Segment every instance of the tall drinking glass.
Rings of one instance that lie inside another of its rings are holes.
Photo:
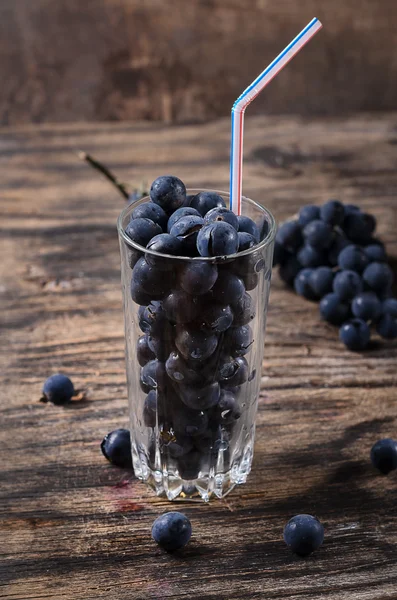
[[[211,258],[174,256],[156,253],[134,243],[124,232],[134,208],[150,199],[144,198],[126,207],[119,217],[118,226],[121,254],[121,270],[125,320],[126,362],[133,464],[136,476],[153,487],[158,495],[165,495],[169,500],[201,498],[206,501],[213,495],[221,499],[237,484],[244,483],[250,471],[253,455],[256,416],[264,348],[264,339],[276,225],[270,212],[250,199],[242,197],[242,215],[249,217],[257,224],[260,234],[259,243],[249,249],[230,256]],[[143,260],[150,265],[149,277],[141,275]],[[216,191],[229,206],[229,194]],[[188,190],[189,195],[203,190]]]

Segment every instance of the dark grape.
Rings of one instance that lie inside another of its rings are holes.
[[[238,224],[238,231],[248,233],[252,235],[255,239],[258,244],[260,240],[260,234],[259,229],[255,222],[250,218],[246,216],[237,216]]]
[[[386,298],[382,303],[382,313],[383,315],[388,314],[392,316],[397,318],[397,299],[395,298]]]
[[[313,247],[318,249],[322,249],[329,248],[333,239],[333,230],[330,224],[325,222],[321,220],[315,220],[308,223],[303,230],[303,235],[307,244]]]
[[[198,319],[198,323],[204,330],[212,333],[219,334],[227,330],[231,325],[233,321],[233,314],[230,306],[210,303],[201,312]]]
[[[334,273],[330,267],[325,266],[321,266],[316,269],[313,269],[310,278],[310,286],[317,298],[321,298],[327,294],[332,292],[332,288],[334,276]]]
[[[148,362],[141,370],[141,375],[140,382],[142,390],[146,393],[149,393],[151,389],[157,389],[162,390],[165,388],[167,377],[164,363],[155,359]]]
[[[340,325],[348,319],[350,315],[350,310],[349,305],[341,301],[340,297],[334,293],[330,293],[323,297],[320,303],[320,313],[323,319],[330,323],[334,325]]]
[[[355,245],[348,245],[341,251],[338,257],[338,264],[342,269],[355,271],[359,273],[362,273],[368,264],[369,260],[365,253],[359,246]]]
[[[381,304],[375,293],[371,292],[365,292],[358,295],[353,299],[352,304],[352,312],[355,317],[362,319],[365,321],[373,320],[377,320],[381,313]]]
[[[183,359],[176,351],[172,351],[166,361],[165,366],[168,376],[174,381],[180,384],[191,385],[196,385],[203,381],[203,378],[200,372],[196,369],[190,368]]]
[[[312,221],[320,219],[320,207],[313,205],[306,205],[299,210],[298,221],[299,224],[302,228]]]
[[[68,404],[76,392],[73,384],[70,378],[63,374],[59,373],[50,376],[45,381],[42,389],[43,401],[50,402],[56,405]]]
[[[144,335],[139,337],[137,344],[137,359],[140,366],[144,366],[148,362],[156,358],[154,352],[150,348],[148,342],[148,335]]]
[[[175,343],[177,348],[183,357],[187,360],[204,360],[210,357],[214,352],[218,343],[217,337],[194,328],[187,328],[186,326],[178,325],[176,331]]]
[[[138,294],[142,292],[151,296],[152,298],[157,299],[162,297],[171,289],[173,282],[173,273],[168,273],[166,278],[159,269],[148,264],[144,258],[141,258],[136,264],[132,272],[131,289],[131,294],[135,293]]]
[[[191,538],[192,530],[191,524],[188,518],[181,513],[174,511],[159,516],[154,522],[151,533],[153,538],[159,545],[161,547],[168,552],[172,552],[185,546]]]
[[[210,210],[216,208],[225,207],[225,203],[222,197],[214,192],[208,192],[204,191],[199,193],[193,197],[190,203],[191,207],[196,209],[202,217],[207,214]]]
[[[174,256],[180,255],[182,251],[182,245],[179,239],[167,233],[163,233],[152,238],[148,243],[146,248],[151,251]],[[175,269],[175,261],[167,257],[158,256],[145,252],[145,259],[147,263],[161,271],[169,271]]]
[[[216,282],[212,289],[213,297],[215,301],[221,304],[227,304],[237,302],[237,300],[243,296],[245,289],[242,279],[230,272],[226,271],[220,271]]]
[[[225,222],[229,224],[237,231],[238,227],[238,219],[234,212],[224,207],[217,207],[212,209],[207,212],[204,218],[204,222],[206,225],[215,222]]]
[[[363,280],[373,291],[378,292],[383,292],[390,288],[393,282],[394,277],[393,272],[389,265],[385,263],[377,262],[371,262],[366,268],[363,273]]]
[[[134,302],[142,307],[149,305],[152,299],[152,296],[144,292],[137,282],[131,279],[130,287],[130,291],[131,297]]]
[[[251,322],[255,317],[256,312],[254,304],[252,298],[248,293],[244,293],[237,301],[232,303],[232,309],[234,317],[233,324],[235,326],[245,325]]]
[[[182,290],[175,289],[164,299],[163,304],[164,310],[168,320],[173,323],[187,323],[194,320],[198,315],[200,308],[198,298],[195,297]]]
[[[333,291],[339,296],[342,301],[351,300],[355,296],[363,291],[363,283],[361,277],[354,271],[348,270],[344,270],[337,273],[334,279],[333,284]]]
[[[382,473],[386,475],[390,472],[397,469],[397,442],[390,438],[384,438],[377,441],[372,447],[370,455],[371,461],[374,467]]]
[[[247,291],[251,291],[255,289],[257,286],[259,282],[259,276],[257,273],[253,272],[249,272],[245,275],[240,276],[244,284],[244,286]]]
[[[340,340],[345,344],[347,348],[353,351],[362,351],[368,346],[370,339],[370,330],[366,322],[361,319],[356,318],[346,322],[341,327],[339,333]]]
[[[146,333],[150,333],[154,336],[160,337],[162,334],[166,326],[166,315],[162,305],[159,301],[153,301],[146,307],[141,307],[138,312],[139,325],[142,331]]]
[[[202,295],[207,293],[214,285],[218,277],[218,271],[216,265],[208,262],[200,261],[194,261],[183,267],[180,275],[179,284],[183,290],[192,295]]]
[[[249,352],[253,343],[253,335],[252,330],[248,325],[244,325],[239,327],[232,327],[227,330],[224,336],[224,344],[225,346],[233,357],[243,356]]]
[[[164,231],[166,228],[168,219],[167,215],[163,209],[158,205],[153,202],[149,201],[141,204],[135,208],[132,212],[132,219],[143,218],[149,219],[160,226]]]
[[[197,250],[196,246],[198,234],[202,227],[204,222],[201,216],[189,215],[176,220],[170,231],[170,235],[175,237],[180,241],[181,247],[181,252],[183,256],[197,256]]]
[[[356,211],[354,211],[346,215],[343,225],[343,229],[350,240],[357,244],[367,244],[370,240],[376,224],[372,216],[367,214]]]
[[[344,222],[345,214],[344,205],[340,201],[336,200],[330,200],[323,205],[320,209],[320,216],[322,220],[328,223],[333,226],[340,225]]]
[[[148,343],[149,347],[154,354],[156,358],[160,361],[164,362],[167,358],[169,354],[169,345],[168,341],[170,337],[169,333],[164,332],[160,337],[156,337],[149,335],[148,338]]]
[[[199,212],[193,208],[189,206],[185,206],[178,209],[170,215],[167,225],[167,231],[169,234],[171,230],[173,225],[181,218],[187,216],[192,216],[192,215],[200,217],[201,216]]]
[[[138,218],[132,220],[127,226],[125,230],[125,234],[138,245],[146,247],[147,243],[155,236],[162,233],[162,228],[156,223],[146,218]]]
[[[143,413],[143,420],[146,427],[152,428],[156,427],[157,423],[158,408],[157,395],[157,390],[153,389],[149,391],[149,392],[144,402]]]
[[[131,440],[130,431],[125,429],[117,429],[107,434],[103,439],[101,443],[101,450],[106,459],[111,463],[116,466],[124,468],[131,469],[132,467]]]
[[[297,258],[299,262],[303,267],[310,268],[318,267],[327,264],[327,257],[324,250],[315,248],[309,245],[310,244],[305,244],[299,251],[297,254]]]
[[[324,536],[324,528],[317,518],[307,514],[301,514],[293,517],[287,524],[284,529],[284,540],[294,553],[300,556],[307,556],[319,548],[323,542]]]
[[[233,423],[240,418],[241,414],[241,410],[233,394],[228,390],[222,390],[220,396],[219,401],[214,411],[214,418],[218,423],[227,425]]]
[[[370,262],[386,262],[387,258],[386,253],[384,248],[382,244],[376,243],[365,246],[363,250],[369,261]]]
[[[244,357],[237,357],[233,359],[231,358],[229,362],[223,364],[219,371],[220,382],[221,382],[223,388],[233,388],[241,385],[248,380],[249,369],[247,361]]]
[[[185,186],[181,180],[174,176],[161,176],[154,180],[150,189],[150,197],[153,202],[158,205],[168,214],[173,212],[185,204],[186,200],[186,190]]]
[[[289,221],[282,224],[279,228],[276,235],[276,241],[285,249],[291,252],[296,252],[303,242],[302,231],[300,226],[297,221]]]
[[[238,232],[238,252],[241,252],[249,249],[255,245],[256,241],[254,237],[250,234],[245,232]]]
[[[297,293],[305,298],[309,300],[315,300],[317,297],[312,288],[311,283],[311,277],[313,273],[313,269],[304,268],[300,271],[295,278],[294,283],[294,288]]]
[[[237,231],[227,222],[219,221],[214,221],[209,224],[204,226],[199,232],[197,236],[197,249],[200,255],[204,257],[230,255],[237,252],[239,243]]]

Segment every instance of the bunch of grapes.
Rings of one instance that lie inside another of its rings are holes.
[[[296,219],[286,222],[279,228],[276,239],[274,265],[279,265],[279,276],[300,295],[311,301],[320,301],[320,317],[339,328],[339,338],[352,351],[362,351],[369,345],[372,325],[383,339],[397,339],[397,299],[392,295],[393,272],[387,261],[384,245],[375,235],[376,221],[373,215],[361,211],[359,207],[334,200],[330,200],[322,206],[309,205],[302,207]]]

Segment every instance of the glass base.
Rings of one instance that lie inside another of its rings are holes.
[[[197,478],[190,480],[183,479],[176,473],[160,470],[152,469],[138,454],[133,452],[133,463],[136,477],[151,486],[158,496],[166,498],[171,501],[203,501],[207,502],[212,498],[223,498],[232,491],[235,486],[246,482],[251,469],[253,454],[252,445],[247,445],[239,459],[234,461],[231,469],[225,472],[216,472],[214,468],[207,473],[199,473]]]

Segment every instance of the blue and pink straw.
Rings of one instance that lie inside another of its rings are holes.
[[[242,175],[243,149],[243,137],[244,115],[246,108],[271,81],[310,40],[322,27],[321,22],[315,17],[298,35],[246,89],[233,104],[231,118],[231,146],[230,169],[230,207],[236,214],[241,215]]]

